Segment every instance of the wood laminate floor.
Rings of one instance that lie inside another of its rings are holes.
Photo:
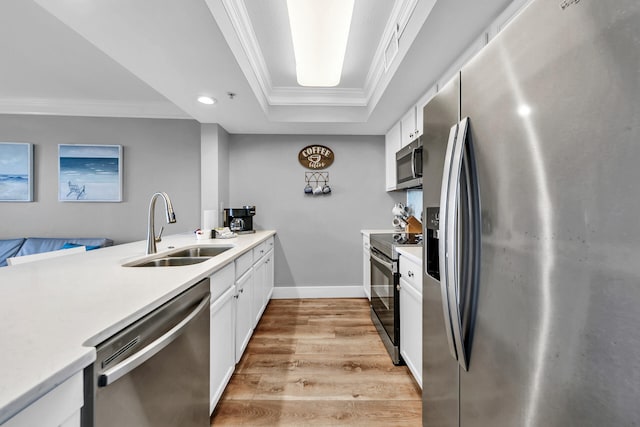
[[[211,426],[421,426],[421,391],[406,367],[393,365],[370,319],[369,307],[367,299],[299,299],[295,300],[271,300],[229,384],[211,418]]]

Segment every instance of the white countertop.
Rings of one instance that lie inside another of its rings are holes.
[[[121,267],[124,263],[157,256],[145,256],[146,242],[142,241],[46,260],[0,268],[0,340],[4,349],[0,354],[0,424],[96,360],[94,346],[177,295],[230,262],[238,256],[275,234],[275,231],[259,231],[229,239],[196,240],[192,233],[165,237],[158,245],[158,253],[166,252],[173,248],[201,245],[235,246],[233,248],[203,263],[180,267],[146,268]]]
[[[370,234],[383,233],[396,233],[404,231],[402,230],[395,229],[389,228],[391,229],[365,229],[361,230],[361,234],[362,234],[368,237]]]
[[[414,246],[400,246],[396,248],[396,249],[399,254],[406,257],[416,263],[422,266],[422,252],[423,246],[418,247]]]

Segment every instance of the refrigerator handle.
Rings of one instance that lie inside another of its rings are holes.
[[[452,161],[451,184],[454,188],[450,189],[447,196],[448,215],[447,220],[447,270],[453,272],[447,287],[454,341],[458,352],[458,361],[463,370],[468,371],[475,312],[475,302],[479,277],[480,235],[480,219],[479,196],[473,148],[468,137],[469,120],[468,117],[460,121]]]
[[[451,127],[446,151],[441,190],[439,232],[439,259],[441,296],[445,328],[445,332],[450,352],[453,358],[457,360],[458,358],[452,330],[452,324],[449,299],[449,282],[453,280],[453,271],[449,268],[446,255],[449,251],[448,244],[449,240],[447,236],[447,224],[450,217],[450,206],[448,203],[448,196],[451,189],[451,178],[453,154],[457,140],[458,124]]]
[[[449,189],[447,196],[446,240],[447,247],[446,256],[447,270],[450,274],[451,279],[447,283],[447,289],[453,336],[458,355],[458,363],[467,371],[465,350],[462,341],[462,325],[460,313],[460,266],[462,265],[459,261],[460,256],[459,237],[460,180],[466,135],[467,119],[465,118],[458,125],[455,147],[452,156]]]

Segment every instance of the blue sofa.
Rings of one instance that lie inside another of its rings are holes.
[[[14,257],[58,250],[76,246],[86,246],[86,250],[90,250],[113,245],[113,241],[105,238],[33,238],[23,238],[0,240],[0,267],[7,266],[7,258]]]

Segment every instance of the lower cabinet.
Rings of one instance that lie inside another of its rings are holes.
[[[236,282],[236,302],[235,319],[236,323],[235,334],[235,363],[239,362],[252,334],[254,321],[253,310],[252,311],[254,284],[253,267],[250,267]]]
[[[252,328],[256,327],[266,307],[264,303],[265,274],[266,266],[264,256],[256,262],[253,267],[254,280],[253,284],[252,313],[253,319]]]
[[[211,276],[212,300],[210,308],[210,413],[212,413],[235,369],[235,300],[236,290],[234,280],[234,265],[230,264],[220,271]]]
[[[254,328],[256,327],[272,295],[274,286],[274,276],[273,249],[264,255],[253,265],[254,273],[254,287],[253,300]]]
[[[2,427],[30,427],[34,426],[45,427],[80,427],[81,423],[81,418],[80,414],[83,403],[83,372],[81,371],[76,374],[40,398],[4,423]]]
[[[266,307],[273,294],[274,286],[274,254],[273,250],[270,250],[265,257],[265,266],[266,264],[264,275],[265,273],[264,292],[264,298],[263,303]]]
[[[233,262],[211,276],[211,327],[210,352],[211,356],[210,375],[210,412],[212,413],[242,356],[272,294],[274,285],[273,249],[273,237],[257,246],[254,250],[241,255]]]
[[[422,387],[422,284],[421,280],[422,270],[418,264],[412,262],[401,256],[400,263],[400,352],[405,362],[418,384]]]

